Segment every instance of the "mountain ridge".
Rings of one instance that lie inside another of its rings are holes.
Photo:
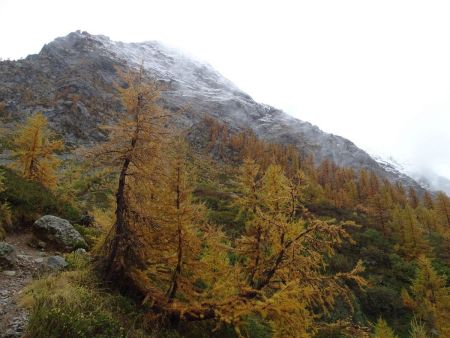
[[[187,114],[178,114],[175,123],[181,128],[190,128],[197,123],[207,114],[226,124],[232,130],[239,131],[250,129],[259,137],[270,142],[295,145],[303,155],[314,155],[317,164],[326,159],[340,166],[370,170],[392,182],[399,182],[406,186],[412,186],[418,190],[423,189],[415,180],[397,170],[388,170],[348,139],[324,132],[310,123],[293,117],[284,112],[269,105],[258,103],[208,64],[189,57],[177,50],[167,47],[159,42],[126,43],[113,41],[106,36],[77,31],[56,39],[43,47],[39,54],[31,55],[22,60],[0,62],[0,101],[5,105],[1,117],[12,120],[18,119],[37,111],[42,111],[49,119],[53,127],[61,132],[68,144],[91,143],[104,139],[105,135],[98,127],[114,118],[114,112],[123,109],[113,84],[121,82],[116,71],[143,66],[148,75],[166,85],[167,89],[163,93],[164,106],[174,112],[182,110]]]
[[[405,175],[414,179],[423,189],[431,191],[442,191],[449,195],[450,193],[450,181],[446,177],[442,176],[431,170],[422,171],[418,171],[414,166],[407,162],[400,162],[391,156],[383,157],[378,155],[372,154],[370,155],[382,166],[387,170],[394,170]]]

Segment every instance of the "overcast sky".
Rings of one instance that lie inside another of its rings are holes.
[[[399,1],[393,0],[315,1],[232,1],[150,1],[98,1],[0,0],[0,57],[14,59],[38,52],[45,43],[79,29],[94,34],[104,34],[115,40],[130,41],[158,40],[179,48],[209,63],[258,101],[275,106],[303,120],[311,121],[325,131],[345,136],[367,151],[409,162],[421,170],[433,170],[450,179],[450,1]]]

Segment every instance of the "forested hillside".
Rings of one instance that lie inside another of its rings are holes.
[[[300,152],[296,146],[262,140],[250,130],[236,130],[207,114],[195,125],[185,128],[173,125],[173,115],[190,114],[184,110],[167,110],[162,105],[161,97],[167,88],[159,82],[149,81],[142,68],[140,72],[117,71],[122,80],[117,86],[124,112],[120,118],[101,127],[106,139],[77,148],[64,146],[62,133],[50,128],[45,115],[36,113],[2,132],[2,145],[7,162],[1,170],[0,201],[0,234],[7,239],[11,233],[26,233],[33,223],[34,236],[47,243],[37,243],[48,251],[54,238],[40,236],[35,220],[48,213],[69,220],[84,239],[60,248],[68,265],[56,272],[43,272],[22,292],[20,304],[30,312],[24,334],[28,337],[417,337],[448,337],[450,333],[450,298],[448,286],[450,271],[450,198],[443,193],[426,192],[391,181],[368,170],[342,167],[327,159],[321,162]]]

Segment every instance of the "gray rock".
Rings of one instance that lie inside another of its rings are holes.
[[[6,270],[2,271],[2,274],[7,276],[11,277],[16,275],[16,271],[10,270]]]
[[[52,256],[45,258],[41,264],[40,263],[39,270],[41,272],[54,272],[64,270],[68,265],[67,261],[63,257],[59,256]]]
[[[73,252],[77,253],[75,254],[85,254],[88,252],[83,248],[79,248]]]
[[[36,244],[36,247],[40,249],[45,249],[46,245],[47,245],[44,241],[38,240]]]
[[[79,248],[87,248],[87,244],[81,235],[67,220],[51,215],[46,215],[37,220],[33,225],[33,234],[39,239],[58,248],[69,251]]]
[[[10,268],[15,266],[17,260],[17,256],[15,247],[14,246],[4,242],[0,242],[0,269],[3,268]]]

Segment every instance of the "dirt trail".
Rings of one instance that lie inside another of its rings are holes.
[[[0,272],[0,337],[4,338],[21,337],[26,326],[28,315],[26,310],[19,307],[17,303],[20,293],[26,285],[30,283],[40,264],[47,253],[29,247],[27,243],[29,242],[32,236],[31,234],[14,234],[7,237],[4,241],[15,246],[17,254],[17,263],[12,272]]]

